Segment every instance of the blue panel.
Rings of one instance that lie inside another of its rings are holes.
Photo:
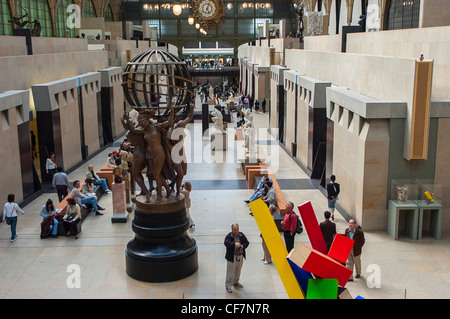
[[[307,271],[304,270],[294,263],[287,258],[287,259],[300,286],[304,294],[305,295],[306,295],[308,284],[308,280],[313,277],[311,273]]]

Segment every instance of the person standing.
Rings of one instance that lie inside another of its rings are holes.
[[[328,211],[324,211],[324,216],[325,220],[324,221],[320,223],[320,228],[326,243],[327,248],[328,252],[332,244],[334,238],[337,232],[336,231],[336,224],[330,221],[331,213]]]
[[[49,152],[49,156],[46,161],[46,172],[49,176],[50,174],[50,180],[54,179],[53,178],[53,176],[56,172],[57,164],[56,166],[55,155],[52,151],[50,154]]]
[[[353,268],[356,267],[356,273],[355,278],[360,278],[361,272],[361,260],[362,248],[365,242],[364,232],[360,228],[356,226],[355,220],[351,219],[349,222],[349,227],[345,231],[345,236],[355,241],[349,255],[347,262],[346,267],[352,270],[352,275],[349,280],[352,281],[353,279]]]
[[[339,196],[340,190],[340,184],[336,182],[336,178],[334,174],[330,176],[330,181],[327,185],[327,190],[328,208],[331,214],[331,218],[334,222],[334,213],[338,194]]]
[[[36,148],[37,144],[36,137],[33,131],[30,131],[31,142],[32,146],[32,157],[35,158],[35,157],[37,158],[38,156]]]
[[[254,103],[254,105],[255,113],[259,113],[259,106],[260,104],[258,100],[257,99]]]
[[[265,113],[266,111],[266,99],[264,98],[261,104],[262,112]]]
[[[69,191],[70,191],[70,186],[69,181],[67,175],[63,172],[63,168],[62,167],[58,167],[57,169],[57,173],[53,176],[52,183],[52,187],[56,189],[59,201],[60,202],[67,196]]]
[[[226,249],[225,259],[227,260],[226,280],[225,281],[226,290],[228,293],[232,293],[232,285],[238,288],[242,288],[243,286],[239,281],[244,258],[246,258],[246,249],[249,245],[249,242],[246,237],[243,233],[239,231],[239,225],[236,223],[231,225],[231,232],[226,235],[224,242]]]
[[[262,246],[264,254],[262,258],[261,259],[262,262],[263,260],[265,265],[273,263],[272,262],[272,260],[271,255],[265,242],[264,239],[261,233],[260,237],[262,238]],[[278,212],[278,208],[274,205],[270,205],[269,208],[272,218],[274,214],[276,212]]]
[[[181,185],[181,189],[180,191],[185,197],[185,204],[188,220],[189,218],[189,227],[193,229],[195,229],[195,224],[192,219],[190,213],[191,201],[190,197],[190,193],[192,189],[192,185],[190,182],[186,182]]]
[[[18,218],[17,218],[19,211],[23,216],[24,212],[20,207],[19,207],[17,203],[14,202],[15,198],[15,194],[9,194],[7,198],[7,203],[5,203],[3,213],[3,221],[6,221],[7,224],[10,225],[11,229],[11,233],[10,242],[14,242],[17,236],[16,230],[17,222]]]
[[[294,212],[293,209],[294,205],[292,202],[288,202],[287,204],[286,202],[286,213],[285,213],[283,221],[281,221],[282,228],[284,232],[284,236],[286,248],[288,252],[289,253],[294,247],[294,240],[296,232],[297,222],[297,216]]]

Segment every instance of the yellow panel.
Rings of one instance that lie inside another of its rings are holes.
[[[304,295],[292,270],[286,258],[288,254],[287,250],[274,221],[266,204],[260,199],[258,199],[248,204],[254,216],[266,244],[282,281],[286,291],[290,299],[304,299]]]

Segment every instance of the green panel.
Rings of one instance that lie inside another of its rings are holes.
[[[310,278],[308,281],[308,286],[307,290],[306,299],[337,299],[338,287],[338,279],[316,279]]]

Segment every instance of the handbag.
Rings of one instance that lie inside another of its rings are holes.
[[[6,217],[6,223],[7,225],[11,225],[12,223],[12,218],[10,217]]]

